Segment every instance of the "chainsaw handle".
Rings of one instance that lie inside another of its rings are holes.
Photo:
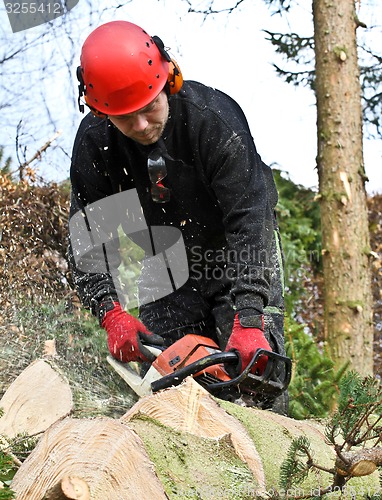
[[[153,393],[169,387],[179,385],[187,376],[194,375],[200,371],[214,365],[224,363],[238,363],[238,355],[232,351],[227,352],[219,352],[209,355],[194,362],[169,374],[164,376],[160,379],[152,382],[151,386]]]
[[[284,356],[274,352],[263,349],[258,349],[247,366],[240,375],[234,378],[229,381],[225,381],[209,384],[209,389],[212,392],[233,385],[238,385],[245,380],[249,380],[252,390],[268,388],[274,394],[281,393],[286,390],[291,380],[292,364],[290,358]],[[267,364],[263,374],[259,375],[252,374],[251,371],[252,367],[256,364],[261,356],[268,356]],[[283,363],[285,370],[283,381],[273,380],[272,379],[274,365],[278,362]]]
[[[230,380],[208,384],[208,390],[212,392],[226,387],[239,385],[240,383],[250,377],[251,383],[253,389],[260,389],[265,386],[275,393],[281,393],[287,388],[290,382],[292,366],[290,359],[277,353],[263,349],[258,349],[254,355],[250,362],[240,375]],[[200,371],[216,364],[233,363],[238,363],[238,354],[233,351],[225,351],[212,354],[194,362],[189,365],[164,376],[160,379],[152,382],[151,386],[153,393],[172,386],[178,386],[187,376],[194,375]],[[250,374],[251,370],[261,356],[268,356],[268,361],[264,373],[261,375]],[[285,374],[282,381],[271,380],[274,364],[279,361],[283,363],[285,368]]]

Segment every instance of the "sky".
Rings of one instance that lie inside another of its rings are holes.
[[[316,118],[315,97],[310,89],[293,86],[284,82],[277,76],[271,64],[285,65],[282,59],[276,55],[263,30],[293,32],[308,36],[312,35],[311,14],[311,2],[300,2],[307,6],[299,8],[299,15],[290,16],[288,22],[278,16],[271,16],[263,1],[244,1],[238,9],[230,14],[220,14],[204,18],[200,15],[187,13],[187,4],[179,0],[135,0],[117,11],[117,15],[105,14],[98,20],[98,24],[116,19],[128,20],[139,25],[152,35],[160,36],[181,67],[185,79],[192,79],[217,88],[231,95],[240,105],[246,114],[257,149],[265,162],[286,172],[295,183],[317,189],[318,179],[315,166],[316,148]],[[364,154],[366,173],[370,180],[366,185],[369,193],[382,192],[382,140],[364,140]],[[74,126],[65,121],[65,113],[55,115],[56,126],[64,132],[56,143],[70,152],[77,127],[84,115],[75,111]],[[362,0],[360,15],[362,19],[364,5],[368,24],[377,24],[377,19],[382,19],[382,6],[380,0]],[[69,171],[69,162],[66,158],[58,169],[41,173],[55,181],[67,178]],[[73,76],[79,60],[81,46],[77,46],[77,59],[73,64]],[[85,26],[82,33],[84,39],[94,28]],[[219,0],[218,6],[232,5],[232,0]],[[72,10],[81,9],[82,0]],[[57,113],[56,104],[52,106],[52,114]],[[374,9],[367,9],[368,4],[374,4]]]

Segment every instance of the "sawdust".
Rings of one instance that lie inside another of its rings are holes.
[[[43,357],[46,341],[54,338],[57,353],[52,359],[68,380],[72,389],[75,403],[73,414],[78,417],[101,416],[119,417],[127,411],[135,402],[137,398],[117,374],[110,367],[106,360],[108,353],[104,330],[99,327],[94,318],[84,316],[68,318],[68,314],[63,304],[38,308],[26,305],[19,309],[15,319],[22,328],[10,330],[6,327],[0,327],[0,398],[14,379],[34,360]]]

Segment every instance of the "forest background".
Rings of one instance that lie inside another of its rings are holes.
[[[272,47],[256,51],[270,35],[261,31],[276,19],[286,19],[279,14],[271,15],[259,2],[253,9],[248,29],[242,30],[239,19],[247,2],[237,2],[239,9],[210,16],[188,12],[191,8],[190,1],[179,2],[178,10],[169,10],[169,2],[151,2],[150,16],[138,10],[135,2],[98,9],[96,3],[81,1],[66,15],[43,27],[14,35],[2,22],[3,49],[0,100],[3,124],[0,139],[2,146],[0,189],[1,266],[0,289],[1,316],[0,395],[4,392],[12,379],[32,360],[41,355],[45,340],[55,338],[60,355],[71,368],[83,412],[117,413],[120,405],[132,404],[134,398],[105,365],[106,345],[104,332],[80,305],[71,287],[66,258],[69,188],[67,180],[72,140],[81,117],[77,110],[75,71],[81,42],[93,27],[110,19],[125,18],[144,25],[155,34],[168,34],[167,42],[184,69],[185,77],[197,79],[230,93],[245,109],[262,156],[273,168],[280,195],[278,211],[286,261],[286,338],[288,353],[295,364],[291,388],[291,416],[296,418],[321,417],[327,415],[335,404],[339,380],[344,370],[335,367],[326,350],[323,332],[323,289],[321,228],[315,164],[316,150],[314,96],[307,77],[304,87],[292,87],[277,77],[283,58],[274,54]],[[380,147],[379,122],[365,114],[365,152],[370,146],[374,153],[365,155],[366,173],[374,180],[368,183],[368,210],[372,257],[370,264],[372,275],[374,349],[374,376],[382,377],[380,357],[382,324],[382,201],[378,152]],[[377,3],[367,2],[370,24],[361,37],[365,57],[380,68],[382,56],[373,55],[375,33],[382,34],[376,21]],[[187,37],[192,43],[190,49],[186,49],[182,20],[187,16],[197,16],[198,30]],[[222,34],[231,25],[235,26],[235,37],[212,37],[212,26],[221,23]],[[159,5],[165,5],[165,21],[158,14]],[[287,2],[269,2],[275,11]],[[225,78],[215,70],[220,68],[234,78]],[[273,82],[270,86],[265,78],[267,71],[271,72]],[[260,55],[266,59],[268,68],[264,69],[259,60]],[[286,22],[291,33],[293,23],[291,14]],[[312,70],[312,61],[307,56],[308,72]],[[308,23],[303,27],[309,34],[313,27]],[[125,266],[131,256],[125,254]],[[172,32],[166,25],[171,20]],[[238,54],[246,61],[239,63]]]

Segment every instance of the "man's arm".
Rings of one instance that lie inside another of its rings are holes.
[[[69,227],[68,261],[73,283],[83,305],[91,311],[100,321],[103,314],[101,310],[101,304],[106,302],[121,301],[123,296],[118,279],[118,268],[121,261],[119,251],[119,241],[117,237],[111,239],[105,244],[91,245],[94,241],[84,206],[81,206],[80,197],[72,187]],[[89,245],[93,246],[84,252]]]
[[[108,348],[112,356],[122,362],[137,361],[152,361],[150,351],[145,348],[144,342],[154,345],[163,345],[163,339],[147,330],[141,322],[123,309],[124,299],[120,285],[118,268],[121,263],[119,248],[118,228],[122,222],[126,222],[128,207],[127,192],[113,193],[99,151],[89,140],[86,148],[83,143],[75,148],[76,153],[72,164],[71,175],[72,187],[69,226],[70,238],[68,256],[74,285],[84,306],[91,310],[107,333]],[[123,201],[127,202],[125,207]]]
[[[264,309],[269,303],[271,282],[275,264],[273,251],[276,226],[274,211],[277,200],[277,193],[270,168],[263,163],[257,152],[242,111],[235,115],[236,107],[234,114],[236,118],[236,130],[229,129],[226,122],[221,124],[219,136],[215,135],[217,143],[210,142],[208,172],[212,188],[223,213],[223,220],[228,247],[227,252],[229,259],[226,269],[231,268],[232,284],[231,292],[236,310],[233,327],[226,349],[237,351],[240,355],[240,361],[236,369],[240,372],[246,367],[258,349],[272,350],[264,333]],[[265,369],[267,359],[263,356],[252,370],[261,372]],[[219,129],[215,122],[214,128]]]

